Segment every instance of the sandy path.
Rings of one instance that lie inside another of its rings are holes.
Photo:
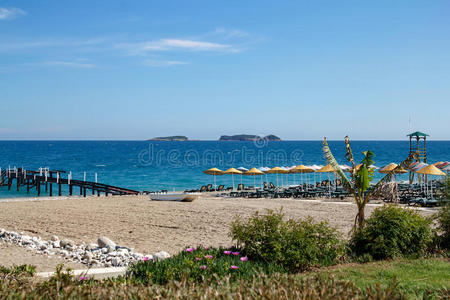
[[[0,203],[0,227],[49,239],[52,234],[82,242],[95,241],[101,235],[108,236],[119,244],[134,247],[137,252],[152,253],[163,250],[173,254],[188,245],[199,245],[228,246],[232,243],[228,235],[230,223],[237,214],[246,218],[258,210],[283,208],[284,212],[290,217],[298,218],[308,216],[312,216],[318,220],[327,220],[345,234],[350,230],[355,214],[356,207],[349,203],[333,203],[288,199],[235,199],[204,196],[191,203],[150,201],[147,196],[117,196],[113,197],[93,197],[56,200],[49,201],[5,202]],[[368,217],[373,210],[374,206],[368,206],[366,213]]]

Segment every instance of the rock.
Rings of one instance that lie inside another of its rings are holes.
[[[0,238],[1,238],[5,237],[6,233],[6,230],[2,228],[0,228]]]
[[[73,246],[74,244],[74,242],[68,239],[64,239],[60,240],[60,247],[62,248],[66,248],[66,246]]]
[[[95,249],[99,247],[97,244],[93,243],[89,243],[86,247],[87,248],[85,249],[90,251]]]
[[[42,250],[46,250],[47,249],[47,245],[45,243],[41,243],[37,246],[38,248],[38,249]]]
[[[61,250],[60,252],[61,256],[66,257],[70,257],[69,252],[66,250]]]
[[[124,248],[119,248],[121,249],[117,250],[117,252],[125,255],[128,255],[129,251],[128,249]]]
[[[121,260],[119,257],[114,257],[116,258],[113,258],[111,263],[112,263],[113,266],[120,266]]]
[[[102,236],[104,237],[99,237],[97,242],[100,248],[101,247],[106,247],[108,246],[115,249],[117,245],[111,240],[109,238]]]
[[[108,248],[104,247],[101,249],[102,254],[107,254],[108,252]]]
[[[95,259],[94,258],[91,262],[92,265],[96,265],[99,264],[99,261]]]
[[[61,246],[60,245],[60,241],[58,240],[56,241],[54,241],[52,242],[53,248],[60,248]]]
[[[163,260],[169,258],[170,258],[170,254],[164,251],[160,251],[160,252],[154,254],[153,257],[156,260]]]
[[[59,240],[58,236],[54,235],[51,236],[51,241],[53,241],[54,242]]]
[[[108,251],[107,253],[110,253],[115,252],[115,247],[113,247],[109,245],[106,247]]]

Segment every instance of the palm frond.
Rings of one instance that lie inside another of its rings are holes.
[[[337,162],[332,153],[328,145],[326,138],[324,138],[323,145],[323,150],[325,158],[328,164],[329,164],[333,167],[334,171],[338,174],[341,179],[343,187],[350,191],[352,193],[354,193],[354,189],[353,185],[339,166],[338,162]]]

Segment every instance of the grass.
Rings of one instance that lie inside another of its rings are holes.
[[[360,288],[365,288],[379,283],[382,288],[386,288],[395,278],[399,288],[411,297],[417,292],[420,294],[427,290],[435,290],[445,288],[450,290],[450,260],[442,258],[424,258],[411,260],[407,259],[389,260],[360,264],[352,264],[335,266],[328,269],[315,272],[317,273],[334,275],[338,279],[351,281]]]

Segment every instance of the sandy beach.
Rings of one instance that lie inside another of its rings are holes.
[[[40,236],[48,240],[52,235],[71,239],[77,242],[96,242],[99,236],[107,236],[120,245],[131,247],[142,253],[154,253],[162,250],[174,254],[187,246],[203,245],[218,246],[229,246],[232,242],[228,234],[231,221],[238,215],[245,218],[257,211],[263,212],[267,209],[282,209],[288,217],[297,218],[311,216],[320,221],[325,220],[337,228],[345,238],[353,224],[356,208],[351,202],[332,202],[316,200],[281,199],[252,199],[216,197],[212,195],[203,195],[192,203],[152,201],[146,196],[135,196],[94,197],[80,198],[22,199],[0,200],[0,227],[10,231],[23,232],[31,236]],[[0,265],[31,263],[37,265],[39,271],[52,270],[57,263],[65,261],[61,258],[38,258],[27,250],[0,242]],[[365,210],[368,217],[379,204],[369,204]],[[420,210],[425,215],[433,214],[433,210]]]

